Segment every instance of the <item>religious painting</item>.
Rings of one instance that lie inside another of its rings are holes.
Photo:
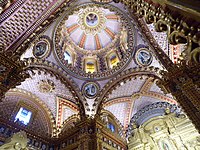
[[[98,23],[98,18],[97,14],[93,13],[89,13],[86,17],[86,24],[91,27],[95,27]]]
[[[99,87],[96,83],[92,82],[87,82],[89,83],[85,83],[83,86],[82,90],[84,94],[87,98],[94,98],[97,94],[99,90]]]
[[[138,64],[143,66],[147,66],[151,64],[153,59],[151,52],[147,49],[145,48],[141,48],[143,49],[139,49],[136,54],[136,60]]]
[[[33,48],[33,54],[36,58],[40,59],[45,57],[49,54],[50,48],[50,41],[49,43],[48,38],[40,37],[36,42]]]

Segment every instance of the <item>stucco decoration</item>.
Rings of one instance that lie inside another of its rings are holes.
[[[113,6],[109,5],[102,5],[89,3],[86,5],[82,5],[78,6],[73,10],[69,10],[69,12],[64,14],[62,18],[59,21],[56,27],[54,40],[55,44],[55,55],[58,61],[61,65],[63,69],[72,75],[79,78],[96,79],[108,77],[125,67],[130,60],[134,52],[134,46],[136,41],[135,36],[135,30],[127,15],[122,12],[117,8]]]

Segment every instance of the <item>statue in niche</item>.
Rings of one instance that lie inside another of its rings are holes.
[[[106,115],[102,116],[101,115],[101,119],[105,125],[106,124],[108,123],[108,116]]]
[[[192,51],[190,54],[190,59],[193,61],[197,63],[200,63],[200,47],[198,47],[193,50]]]
[[[126,28],[123,28],[121,32],[120,39],[120,45],[122,46],[122,50],[126,51],[128,48],[128,34]]]
[[[4,73],[6,71],[6,67],[2,65],[0,65],[0,74]]]
[[[168,143],[163,142],[162,146],[163,150],[170,150],[168,145],[166,144]]]
[[[195,150],[200,150],[200,136],[198,137],[197,138],[195,142],[195,147],[194,145]]]
[[[172,146],[170,145],[170,141],[166,139],[159,142],[159,143],[161,150],[172,150]]]

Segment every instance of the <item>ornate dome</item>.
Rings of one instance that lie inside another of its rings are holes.
[[[185,6],[177,1],[143,0],[37,0],[2,0],[0,4],[0,122],[0,150],[20,149],[20,145],[23,149],[40,150],[80,150],[111,150],[156,149],[161,150],[196,149],[200,150],[200,114],[200,105],[199,101],[200,93],[200,69],[199,65],[200,57],[200,15],[197,3],[184,1]]]
[[[129,62],[129,59],[132,55],[133,51],[133,46],[135,41],[134,36],[134,29],[132,28],[127,16],[122,13],[119,9],[109,5],[88,4],[79,6],[75,9],[69,13],[65,14],[57,25],[55,37],[56,51],[56,55],[61,66],[68,72],[74,75],[82,78],[86,77],[90,79],[97,78],[102,78],[107,77],[118,71],[122,68]]]

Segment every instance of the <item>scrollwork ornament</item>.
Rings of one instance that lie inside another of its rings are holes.
[[[156,31],[159,32],[163,32],[168,30],[168,26],[165,21],[161,20],[160,20],[156,22],[155,27]]]

